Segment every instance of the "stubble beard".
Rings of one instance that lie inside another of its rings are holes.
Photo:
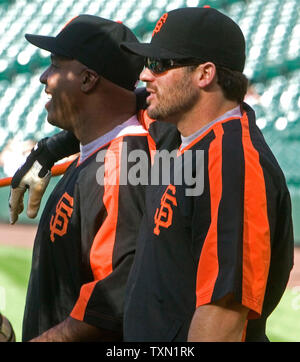
[[[175,84],[172,88],[157,90],[156,95],[158,104],[155,107],[151,108],[151,104],[147,111],[148,115],[153,119],[161,121],[165,121],[176,122],[180,117],[191,109],[197,102],[199,98],[199,94],[197,90],[191,84],[191,78],[187,72],[183,76],[181,80]]]

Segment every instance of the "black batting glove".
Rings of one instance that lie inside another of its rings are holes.
[[[35,218],[39,210],[42,197],[49,183],[51,176],[51,169],[55,162],[78,152],[79,150],[79,142],[72,132],[62,131],[50,138],[45,138],[38,142],[23,165],[18,169],[12,179],[9,201],[10,215],[10,223],[13,224],[17,221],[19,214],[24,210],[24,202],[23,204],[24,195],[27,189],[29,190],[28,204],[27,209],[27,216],[31,218]]]
[[[23,211],[24,207],[23,201],[26,190],[29,189],[29,194],[27,212],[28,217],[33,218],[37,215],[42,197],[46,189],[51,177],[51,169],[54,164],[55,160],[49,151],[46,144],[48,138],[45,138],[38,142],[36,146],[34,147],[23,165],[17,170],[12,179],[9,201],[10,215],[10,223],[13,224],[18,220],[18,215]]]

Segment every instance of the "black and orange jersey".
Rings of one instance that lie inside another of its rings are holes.
[[[234,117],[217,122],[177,154],[177,161],[186,157],[188,150],[193,157],[185,162],[192,162],[191,170],[195,171],[197,150],[203,151],[203,193],[189,197],[187,191],[191,186],[184,181],[180,184],[175,182],[175,176],[179,172],[174,163],[171,169],[169,184],[147,186],[145,200],[145,211],[138,237],[136,256],[129,276],[124,313],[124,341],[186,341],[191,320],[197,307],[216,301],[231,292],[237,301],[249,309],[248,319],[244,335],[246,341],[267,341],[265,332],[266,320],[278,303],[286,287],[293,261],[293,234],[290,197],[282,171],[255,122],[255,113],[244,103],[242,117]],[[189,165],[183,162],[185,169]]]
[[[149,155],[149,135],[136,119],[136,125],[124,128],[121,133],[100,148],[84,161],[80,163],[76,159],[70,166],[49,197],[40,220],[34,244],[32,266],[27,294],[23,325],[23,340],[27,341],[61,322],[69,316],[100,328],[122,332],[123,307],[126,282],[135,252],[136,237],[144,207],[144,185],[132,185],[126,181],[127,173],[139,160],[128,161],[128,154],[133,150],[143,150]]]

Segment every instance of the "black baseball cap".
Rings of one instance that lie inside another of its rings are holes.
[[[143,68],[143,62],[138,56],[126,52],[120,48],[120,43],[126,41],[133,43],[138,43],[137,39],[131,30],[123,24],[95,16],[83,14],[74,18],[66,24],[56,37],[27,34],[24,36],[29,42],[38,47],[54,54],[77,60],[95,71],[100,75],[114,83],[126,89],[133,90],[138,80],[140,72]]]
[[[134,43],[126,41],[121,44],[122,48],[132,53],[145,57],[160,59],[168,59],[181,60],[193,58],[204,62],[209,61],[236,71],[242,72],[245,64],[245,40],[242,32],[238,25],[230,18],[217,10],[209,7],[187,7],[173,10],[162,15],[153,31],[152,38],[150,43]]]

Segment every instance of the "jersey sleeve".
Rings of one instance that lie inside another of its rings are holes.
[[[63,130],[58,133],[47,139],[47,146],[51,154],[54,158],[57,161],[69,156],[77,153],[80,151],[79,142],[78,140],[72,132],[67,131]]]
[[[89,260],[85,263],[90,267],[91,280],[82,284],[78,299],[70,315],[74,318],[103,329],[122,331],[122,325],[125,290],[128,276],[134,257],[136,245],[136,238],[144,206],[144,184],[133,185],[126,179],[129,169],[140,160],[130,163],[126,157],[132,148],[137,149],[145,154],[144,162],[149,162],[148,153],[148,141],[146,136],[124,137],[125,142],[113,141],[106,153],[104,163],[104,183],[99,189],[104,190],[100,200],[103,205],[103,210],[98,213],[93,214],[93,223],[87,216],[81,215],[82,231],[82,238],[92,238],[91,242],[87,239],[85,244],[91,246],[82,252]],[[84,214],[88,214],[86,199],[80,201],[86,205],[81,208],[87,210]],[[89,190],[85,188],[80,194],[89,194]],[[95,195],[90,197],[95,200],[99,196]],[[94,182],[96,182],[94,171]]]
[[[210,214],[206,236],[202,246],[197,269],[196,296],[196,307],[216,301],[231,292],[239,302],[250,310],[249,318],[256,318],[261,314],[268,276],[270,261],[270,230],[267,206],[266,183],[258,152],[253,146],[245,120],[238,119],[227,123],[219,124],[214,127],[215,137],[211,143],[207,155],[207,183],[205,187],[209,189]]]

